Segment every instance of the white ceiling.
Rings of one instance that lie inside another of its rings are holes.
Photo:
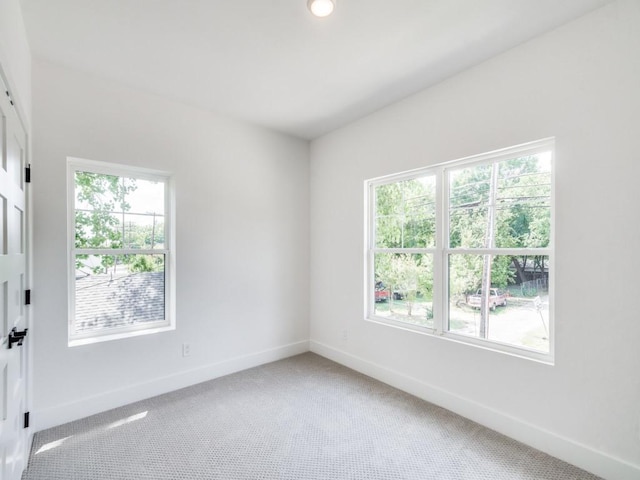
[[[306,8],[306,0],[21,0],[33,55],[74,69],[110,78],[140,89],[310,140],[433,84],[611,1],[607,0],[338,0],[334,15],[321,19],[313,17]]]

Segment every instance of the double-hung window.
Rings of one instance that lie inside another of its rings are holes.
[[[396,174],[367,181],[368,214],[367,263],[367,318],[373,320],[548,361],[552,360],[553,344],[552,276],[553,260],[553,181],[552,176],[553,140],[548,139],[414,171]]]
[[[79,159],[68,159],[69,249],[69,345],[76,345],[174,329],[174,290],[173,211],[170,175],[164,172]]]

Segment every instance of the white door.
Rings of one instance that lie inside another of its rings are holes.
[[[26,135],[4,84],[0,77],[0,145],[2,156],[0,163],[0,480],[19,480],[26,463],[26,453],[27,436],[24,423],[26,410],[27,368],[27,338],[22,339],[25,346],[11,340],[17,336],[11,333],[14,328],[17,333],[25,330],[27,322],[25,308],[26,256],[25,164],[26,146]]]

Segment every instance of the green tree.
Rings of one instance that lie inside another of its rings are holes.
[[[435,176],[422,177],[383,185],[376,187],[376,246],[380,248],[420,248],[431,247],[435,245]]]
[[[435,176],[428,176],[377,186],[376,190],[376,247],[381,248],[423,248],[435,246]],[[389,300],[393,311],[394,292],[403,297],[403,303],[408,310],[408,316],[412,316],[412,310],[419,294],[424,298],[431,298],[433,286],[432,260],[430,255],[395,253],[383,253],[376,256],[375,265],[376,281],[382,281],[392,294]]]
[[[548,246],[550,226],[550,165],[538,156],[529,156],[502,161],[495,164],[474,165],[454,170],[449,174],[449,239],[451,248],[528,248]],[[378,186],[375,190],[375,247],[388,249],[427,248],[435,246],[435,177],[427,176]],[[449,257],[449,291],[460,298],[483,287],[483,277],[487,288],[491,286],[503,288],[517,281],[525,282],[525,269],[533,265],[539,272],[544,272],[544,258],[507,255],[454,254]],[[427,276],[415,272],[427,272],[432,275],[431,258],[426,262],[426,257],[394,252],[376,254],[375,279],[384,282],[391,291],[406,290],[405,298],[411,301],[413,292],[430,292],[432,279],[419,281],[413,279]]]
[[[550,170],[536,155],[503,161],[497,164],[498,173],[494,197],[491,198],[491,183],[492,165],[472,166],[452,172],[450,188],[450,246],[471,248],[488,247],[508,248],[547,247],[549,240],[550,218]],[[525,279],[526,257],[510,256],[492,257],[491,266],[491,285],[504,288],[518,277],[522,283]],[[469,293],[481,287],[482,269],[478,261],[470,264],[468,260],[462,260],[452,255],[453,275],[461,275],[461,278],[451,278],[453,288],[464,288],[469,290],[454,290],[454,293]],[[489,205],[495,202],[495,222],[493,229],[492,245],[487,245],[488,237]],[[464,262],[469,264],[470,272],[463,267]],[[474,285],[472,278],[477,279]]]
[[[412,316],[412,310],[419,295],[424,299],[430,299],[433,291],[433,270],[431,256],[421,254],[383,253],[376,256],[375,268],[376,274],[376,281],[381,281],[392,294],[389,300],[393,311],[394,293],[402,296],[403,302],[407,310],[407,315]]]
[[[126,200],[127,194],[136,189],[135,180],[122,178],[117,176],[77,171],[75,175],[75,195],[76,199],[75,218],[75,249],[118,249],[124,247],[123,231],[119,214],[128,211],[130,207]],[[106,272],[110,268],[116,265],[118,257],[114,256],[101,255],[100,265],[88,264],[89,255],[81,254],[76,256],[76,269],[88,268],[94,273]]]
[[[126,263],[129,263],[129,270],[132,272],[155,272],[164,271],[163,256],[159,255],[142,255],[131,255]]]
[[[125,245],[127,248],[146,249],[154,249],[165,244],[164,231],[164,222],[160,220],[163,217],[159,216],[158,218],[154,216],[152,225],[143,225],[132,222],[128,222],[125,226]]]

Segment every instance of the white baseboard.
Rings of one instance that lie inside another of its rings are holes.
[[[458,414],[523,443],[608,480],[633,480],[640,479],[640,466],[634,465],[579,443],[513,417],[487,406],[462,397],[385,367],[318,342],[310,341],[310,350],[315,353],[401,390]]]
[[[41,410],[32,412],[33,424],[33,432],[39,431],[148,398],[173,391],[250,368],[282,359],[309,351],[309,341],[302,341],[226,360],[187,371],[155,379],[151,381],[129,386],[123,388],[102,393],[94,396],[82,398],[72,402]]]

